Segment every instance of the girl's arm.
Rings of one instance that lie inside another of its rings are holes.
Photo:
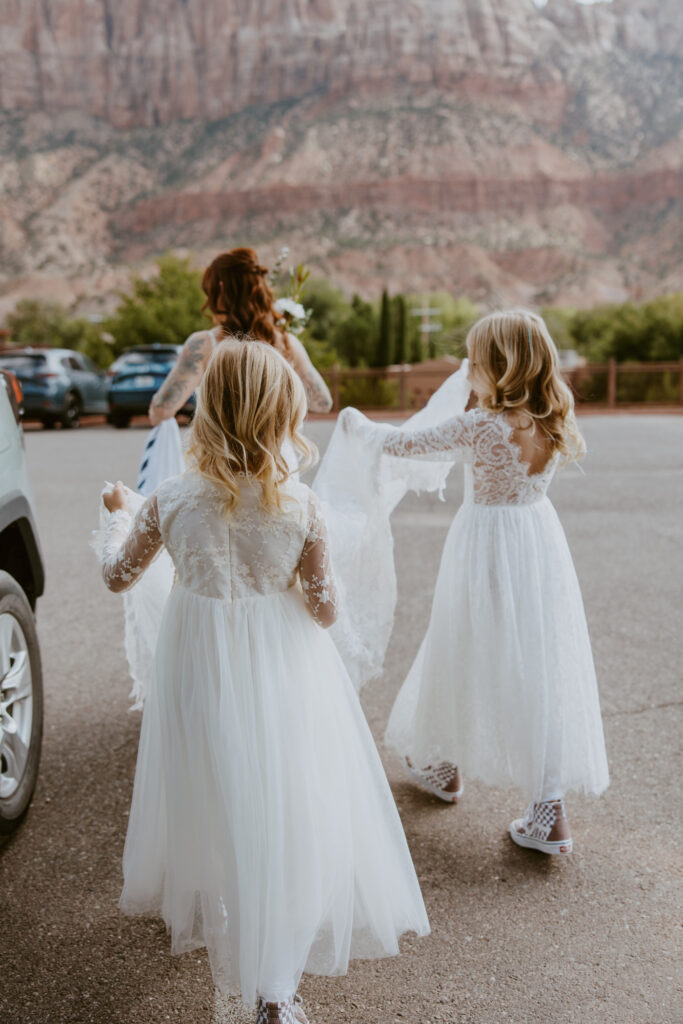
[[[325,629],[336,621],[338,610],[338,596],[336,583],[331,564],[329,535],[317,498],[311,493],[309,511],[309,528],[299,564],[299,572],[305,601],[314,620]]]
[[[105,532],[102,556],[102,569],[104,581],[108,588],[114,592],[120,592],[129,589],[144,572],[163,545],[160,529],[156,494],[151,495],[138,510],[133,520],[126,507],[125,488],[118,482],[113,491],[104,496],[105,504],[111,513]]]
[[[466,414],[456,415],[433,427],[415,430],[404,430],[400,428],[389,428],[385,425],[375,424],[356,409],[346,408],[340,413],[343,429],[348,432],[354,432],[362,437],[366,435],[369,439],[377,436],[380,430],[384,435],[382,449],[383,453],[399,457],[420,458],[435,461],[441,460],[450,461],[462,459],[472,444],[472,418]]]
[[[314,412],[329,412],[333,404],[332,396],[324,380],[312,363],[302,343],[295,336],[288,334],[289,349],[292,354],[292,364],[304,385],[309,411]]]
[[[190,335],[185,342],[175,365],[151,401],[148,414],[152,424],[156,425],[165,419],[172,418],[185,404],[200,382],[210,353],[210,343],[208,331],[201,331]]]

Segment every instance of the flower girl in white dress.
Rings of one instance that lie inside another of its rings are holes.
[[[335,647],[324,628],[335,620],[337,599],[325,526],[316,497],[290,474],[280,449],[288,435],[301,456],[312,452],[298,431],[305,413],[304,387],[283,358],[268,344],[227,342],[217,346],[203,379],[191,436],[189,470],[161,484],[131,520],[121,483],[104,496],[110,513],[101,554],[105,581],[116,592],[132,586],[164,545],[175,564],[175,583],[165,608],[144,710],[131,813],[124,855],[124,885],[120,904],[125,913],[160,913],[169,929],[174,953],[206,945],[216,983],[226,992],[240,992],[246,1005],[257,1004],[258,1023],[306,1021],[296,991],[302,972],[343,975],[351,958],[375,958],[398,954],[398,937],[409,929],[423,936],[430,931],[423,901],[394,801],[360,704]]]
[[[546,492],[557,466],[582,457],[586,448],[574,419],[572,395],[560,377],[556,349],[543,320],[530,312],[514,311],[486,316],[471,329],[467,339],[471,386],[478,398],[478,407],[424,430],[410,431],[371,424],[354,409],[341,414],[345,430],[366,439],[368,451],[378,439],[386,456],[465,461],[466,493],[445,542],[427,634],[391,712],[385,739],[405,758],[406,769],[414,780],[444,800],[455,803],[462,791],[461,772],[496,786],[516,785],[532,801],[524,818],[512,822],[509,834],[516,843],[553,855],[573,850],[563,798],[572,789],[600,794],[609,781],[595,672],[581,594],[564,532]]]

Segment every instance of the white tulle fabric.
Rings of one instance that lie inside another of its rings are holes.
[[[162,543],[174,563],[175,581],[165,606],[146,696],[131,813],[124,855],[123,911],[160,913],[170,930],[174,953],[206,945],[216,982],[225,992],[240,992],[247,1006],[259,995],[276,1002],[294,994],[303,970],[331,975],[345,973],[350,957],[385,957],[398,953],[398,937],[407,930],[428,933],[427,917],[399,819],[373,740],[335,644],[315,620],[328,621],[337,601],[325,526],[317,499],[304,485],[292,480],[287,489],[293,501],[283,516],[260,512],[258,487],[245,481],[242,509],[226,521],[216,489],[194,473],[165,482],[134,516],[119,511],[109,518],[98,544],[106,580],[115,589],[133,585],[144,569],[153,570]]]
[[[466,463],[465,499],[450,529],[443,552],[427,634],[393,708],[386,733],[387,743],[421,767],[447,761],[458,764],[465,774],[498,786],[515,785],[536,801],[575,789],[600,794],[609,781],[596,678],[581,594],[563,529],[546,492],[558,462],[553,457],[541,473],[530,475],[513,438],[513,430],[503,416],[476,409],[451,418],[434,428],[414,431],[380,429],[353,410],[345,413],[345,428],[369,448],[379,440],[385,453],[395,458],[460,460]]]
[[[333,562],[341,590],[340,613],[331,633],[357,689],[381,673],[394,619],[397,593],[390,514],[408,491],[442,491],[455,458],[452,453],[445,459],[441,453],[419,461],[394,458],[383,454],[383,441],[391,427],[377,423],[368,430],[355,430],[351,424],[366,420],[355,409],[344,409],[340,415],[312,486],[321,501],[330,530]],[[468,364],[466,359],[460,369],[446,380],[423,409],[393,431],[401,435],[431,427],[464,410],[469,396]]]

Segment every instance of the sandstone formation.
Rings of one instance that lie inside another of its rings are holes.
[[[0,0],[0,312],[24,294],[47,294],[94,309],[94,292],[106,306],[130,264],[142,265],[169,246],[192,250],[200,261],[219,247],[251,241],[270,259],[282,244],[349,290],[444,288],[486,302],[589,302],[683,288],[681,221],[683,182],[681,59],[683,24],[677,0],[619,0],[587,6],[568,0],[550,0],[544,8],[522,0],[271,0]]]

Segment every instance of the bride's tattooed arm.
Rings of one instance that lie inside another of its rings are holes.
[[[206,363],[209,350],[209,335],[203,331],[191,335],[185,342],[175,365],[160,388],[152,399],[149,410],[149,417],[153,425],[172,417],[183,407],[200,382]]]
[[[303,383],[307,400],[308,410],[312,412],[328,412],[332,409],[333,401],[329,390],[324,380],[312,363],[302,343],[296,338],[289,335],[289,346],[293,356],[293,366]]]

